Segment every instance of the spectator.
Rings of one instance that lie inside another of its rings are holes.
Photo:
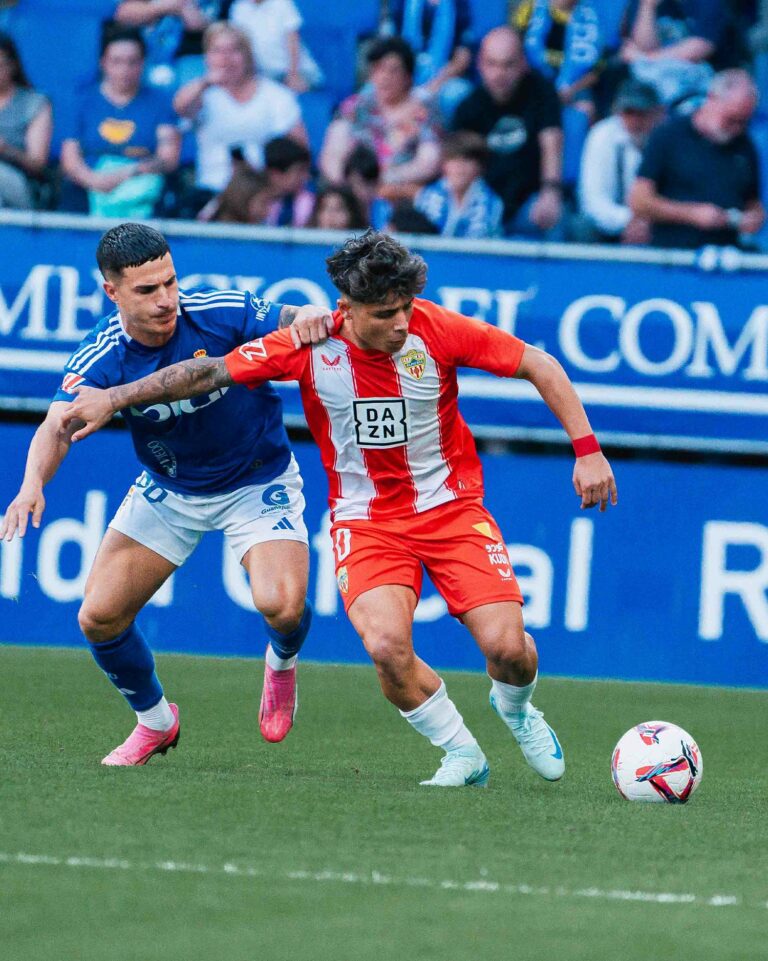
[[[315,208],[308,226],[330,230],[348,230],[363,229],[368,225],[356,197],[348,187],[339,185],[331,185],[322,189],[317,195]]]
[[[466,75],[471,65],[474,41],[470,0],[394,0],[390,7],[398,33],[409,43],[416,56],[414,83],[419,90],[430,96],[437,97],[442,118],[449,123],[457,104],[471,91],[471,84]]]
[[[61,167],[70,184],[86,191],[90,213],[129,219],[150,216],[163,188],[164,176],[179,167],[180,139],[175,126],[175,117],[166,96],[158,90],[142,86],[145,48],[141,35],[136,29],[122,28],[105,36],[100,61],[102,80],[82,92],[78,97],[70,128],[65,130],[61,151]],[[63,190],[63,207],[76,210],[80,203],[71,187]]]
[[[630,32],[621,49],[621,57],[630,67],[634,76],[655,86],[664,104],[671,105],[692,97],[704,95],[713,72],[709,62],[716,56],[727,26],[727,17],[723,0],[635,0],[630,12]]]
[[[524,47],[529,64],[555,85],[562,104],[581,110],[593,120],[595,109],[591,91],[598,79],[601,67],[602,49],[598,12],[590,0],[525,0],[518,7],[514,16],[514,25],[524,36]]]
[[[174,106],[181,116],[195,121],[197,141],[196,180],[199,189],[215,193],[224,189],[232,174],[232,150],[239,149],[250,166],[260,170],[264,165],[264,144],[276,137],[286,135],[305,145],[308,141],[296,96],[284,86],[256,74],[249,40],[240,30],[226,23],[216,23],[206,30],[204,41],[207,71],[204,77],[192,81],[179,90],[174,99]]]
[[[34,205],[34,179],[42,174],[48,162],[52,130],[52,116],[50,103],[43,95],[33,90],[24,72],[15,43],[8,35],[0,34],[0,206],[26,210]]]
[[[394,206],[386,228],[387,233],[419,234],[436,235],[440,233],[439,228],[423,213],[410,202],[406,201],[401,201]]]
[[[322,72],[299,37],[303,19],[293,0],[235,0],[230,13],[230,21],[247,35],[250,41],[256,66],[261,75],[284,84],[298,94],[323,83]]]
[[[652,244],[659,247],[697,248],[703,245],[737,245],[741,234],[755,234],[762,226],[766,215],[760,200],[759,170],[756,150],[746,131],[757,105],[757,89],[747,73],[740,70],[729,70],[716,75],[705,103],[690,117],[674,117],[655,130],[649,139],[630,199],[634,215],[652,222]]]
[[[273,199],[269,211],[266,222],[274,226],[285,226],[302,227],[306,226],[312,214],[315,203],[315,193],[308,188],[311,160],[310,152],[305,146],[287,137],[278,137],[268,142],[264,149],[265,167]]]
[[[442,236],[479,239],[500,236],[502,227],[503,203],[482,178],[487,163],[488,149],[484,138],[476,132],[461,131],[449,135],[443,144],[442,159],[442,179],[422,189],[417,196],[414,204],[439,230]]]
[[[358,144],[348,157],[344,167],[344,182],[354,193],[363,212],[365,220],[377,230],[383,229],[389,218],[391,210],[391,204],[380,196],[381,176],[380,165],[373,149],[363,144]]]
[[[237,167],[230,181],[220,195],[212,201],[197,219],[209,220],[217,222],[249,224],[266,224],[273,197],[267,174],[242,164]]]
[[[128,26],[140,27],[147,47],[147,75],[150,83],[160,87],[180,86],[204,74],[203,48],[202,44],[204,31],[212,23],[226,18],[233,0],[123,0],[117,4],[114,16],[116,22]]]
[[[413,90],[414,56],[410,46],[399,37],[377,39],[370,47],[367,57],[371,87],[349,98],[342,103],[339,117],[332,122],[326,134],[320,159],[321,172],[332,184],[341,182],[345,162],[356,145],[361,143],[370,146],[375,152],[382,171],[381,195],[389,200],[414,197],[422,185],[434,178],[438,172],[440,155],[437,125],[431,109],[415,95]]]
[[[520,37],[508,27],[498,27],[489,32],[482,42],[479,59],[482,84],[457,107],[453,128],[478,132],[486,138],[491,153],[485,179],[504,202],[505,232],[533,236],[555,236],[563,215],[562,190],[562,132],[560,120],[560,106],[554,85],[528,66]]]
[[[643,148],[652,130],[660,121],[663,115],[658,96],[654,87],[630,78],[620,87],[614,106],[614,114],[595,125],[589,133],[582,158],[579,189],[580,205],[584,221],[578,240],[616,242],[630,244],[647,244],[651,238],[649,221],[634,216],[628,202],[629,193],[640,165]]]

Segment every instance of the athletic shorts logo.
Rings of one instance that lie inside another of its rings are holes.
[[[411,349],[400,358],[403,365],[408,373],[412,375],[415,379],[420,380],[425,372],[426,364],[426,355],[424,351],[415,349]]]
[[[339,564],[349,556],[351,549],[351,530],[348,528],[338,528],[333,535],[333,542],[337,560]]]
[[[486,550],[491,566],[496,568],[502,580],[509,580],[512,576],[512,570],[505,544],[500,541],[495,543],[486,545]]]
[[[263,342],[263,338],[260,338],[244,344],[239,347],[239,352],[244,358],[250,362],[256,362],[267,358],[267,351]]]
[[[337,572],[337,581],[339,589],[344,595],[348,594],[349,586],[348,570],[346,566],[341,566]]]
[[[402,398],[366,398],[353,401],[353,412],[356,434],[356,442],[360,448],[387,448],[405,445],[408,440],[408,431],[406,401]]]
[[[83,383],[85,379],[83,376],[73,373],[69,373],[64,376],[60,389],[65,392],[70,393],[78,386]]]
[[[288,495],[288,488],[283,484],[271,484],[260,497],[268,507],[260,513],[267,514],[275,510],[286,507],[291,503],[291,499]]]

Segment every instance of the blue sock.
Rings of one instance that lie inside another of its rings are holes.
[[[135,712],[147,710],[157,704],[163,696],[163,690],[155,672],[155,665],[152,653],[142,633],[134,622],[126,630],[110,641],[98,644],[88,643],[97,665],[104,671],[108,678],[126,699]]]
[[[277,656],[284,660],[296,655],[301,648],[309,630],[312,618],[312,607],[308,599],[299,624],[290,634],[283,634],[273,629],[265,620],[265,629],[272,649]]]

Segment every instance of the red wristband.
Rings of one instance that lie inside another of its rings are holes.
[[[601,452],[601,447],[594,433],[580,438],[574,439],[572,443],[576,458],[579,458],[594,453]]]

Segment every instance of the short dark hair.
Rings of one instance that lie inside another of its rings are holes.
[[[158,260],[171,251],[164,236],[157,230],[147,225],[138,223],[123,223],[108,230],[99,241],[96,253],[97,263],[102,274],[105,278],[109,275],[121,275],[124,269],[131,267],[137,267],[151,261]]]
[[[357,174],[365,181],[372,183],[378,181],[381,174],[381,168],[375,151],[369,146],[359,142],[350,153],[344,165],[344,179],[347,180],[352,173]]]
[[[12,74],[12,82],[20,87],[29,88],[31,85],[27,77],[22,64],[16,43],[10,35],[3,32],[0,35],[0,53],[4,54],[10,63]]]
[[[418,209],[409,201],[401,201],[395,205],[390,214],[387,226],[390,230],[397,233],[439,235],[440,231],[439,227],[428,218],[422,211]]]
[[[392,237],[374,230],[368,230],[363,235],[349,239],[326,260],[328,274],[338,290],[353,301],[363,304],[386,304],[394,297],[412,297],[422,292],[426,283],[427,265],[421,257],[412,253]]]
[[[394,36],[376,39],[369,48],[366,55],[366,61],[369,67],[377,63],[385,57],[392,54],[396,55],[400,60],[404,69],[412,77],[415,70],[415,55],[413,49],[408,42],[400,37]]]
[[[482,135],[473,131],[461,130],[447,134],[442,145],[442,156],[443,160],[460,158],[474,161],[484,168],[487,164],[489,157],[489,151],[486,140]]]
[[[100,57],[103,57],[110,45],[119,42],[131,42],[137,45],[140,49],[142,58],[146,59],[147,51],[145,39],[140,30],[137,28],[111,22],[107,22],[104,27],[102,34],[100,48]]]
[[[266,143],[264,150],[264,161],[266,169],[277,170],[284,173],[291,167],[299,163],[309,165],[311,161],[311,156],[309,151],[306,147],[290,137],[284,136],[274,138]]]

